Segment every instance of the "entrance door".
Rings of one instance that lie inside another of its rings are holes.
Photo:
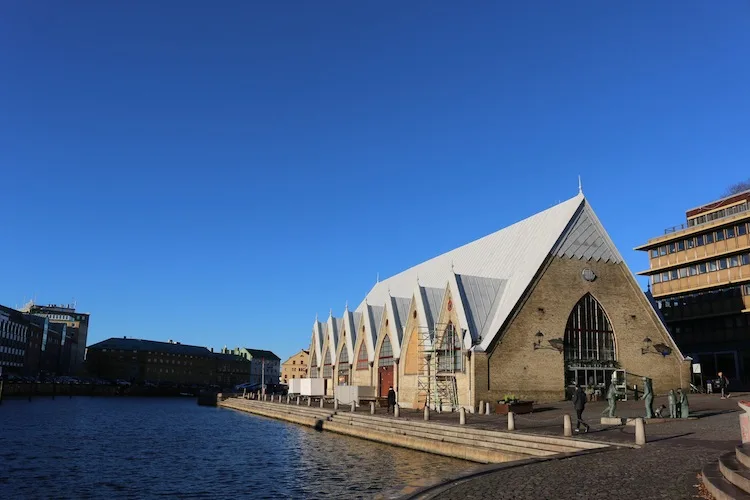
[[[385,366],[379,367],[378,372],[379,392],[379,396],[384,398],[387,397],[389,389],[393,384],[394,376],[394,364],[389,366]]]

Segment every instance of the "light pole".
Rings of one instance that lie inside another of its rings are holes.
[[[261,387],[264,395],[266,393],[265,382],[264,383],[265,365],[265,359],[263,358],[261,358],[262,364],[262,369],[261,378],[262,382],[261,383]]]

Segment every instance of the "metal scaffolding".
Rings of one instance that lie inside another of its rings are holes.
[[[460,340],[460,336],[450,324],[439,324],[430,329],[425,327],[418,330],[418,353],[419,367],[417,383],[418,399],[418,405],[422,407],[427,406],[436,411],[456,411],[458,407],[458,395],[456,379],[456,371],[463,371],[463,353]]]

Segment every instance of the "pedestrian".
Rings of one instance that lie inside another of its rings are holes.
[[[583,425],[586,433],[590,431],[590,426],[585,422],[583,421],[582,416],[583,411],[584,411],[587,398],[586,394],[582,387],[579,386],[578,382],[575,382],[575,391],[573,395],[573,405],[576,412],[576,416],[577,420],[576,425],[576,432],[580,432],[580,426]]]
[[[388,413],[391,413],[391,410],[395,408],[396,400],[396,395],[394,390],[392,386],[391,387],[390,385],[389,390],[387,395]]]
[[[719,379],[718,382],[721,393],[721,399],[726,399],[731,397],[728,391],[729,379],[725,376],[724,376],[723,372],[719,372],[718,375]]]

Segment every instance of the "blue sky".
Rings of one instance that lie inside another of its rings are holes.
[[[0,4],[0,163],[2,226],[0,303],[14,306],[33,296],[41,303],[77,302],[80,309],[92,313],[91,342],[122,335],[219,347],[241,345],[270,349],[284,357],[308,345],[314,314],[342,313],[346,301],[357,305],[379,276],[384,277],[526,217],[577,194],[577,175],[582,175],[584,191],[633,271],[647,267],[646,256],[630,249],[684,219],[684,210],[718,197],[729,184],[750,177],[750,3],[745,1],[519,2],[298,2],[71,2],[15,0]]]

